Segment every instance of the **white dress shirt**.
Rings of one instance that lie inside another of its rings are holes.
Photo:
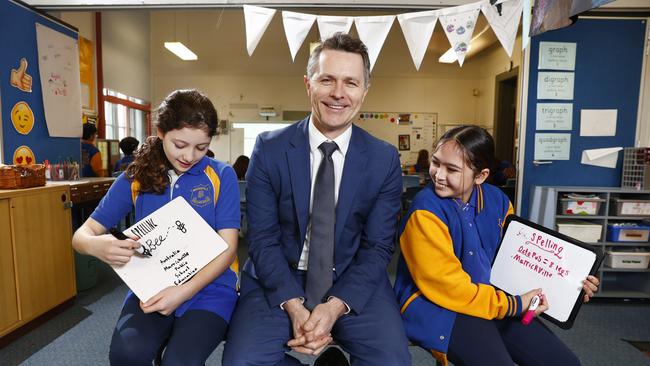
[[[311,183],[310,196],[310,208],[309,210],[310,216],[303,248],[298,265],[298,270],[307,270],[308,266],[309,248],[311,229],[311,215],[313,202],[314,188],[317,173],[323,157],[323,153],[318,148],[324,141],[333,141],[338,145],[338,149],[333,152],[332,156],[334,168],[335,202],[337,202],[339,189],[346,155],[349,145],[352,132],[351,125],[340,135],[333,140],[330,140],[319,131],[318,131],[310,117],[308,128],[308,132],[310,148]]]

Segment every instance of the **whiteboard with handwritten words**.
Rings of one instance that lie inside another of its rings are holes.
[[[188,280],[207,264],[227,249],[228,245],[217,233],[187,202],[183,197],[177,197],[148,216],[139,221],[125,231],[126,235],[130,237],[140,237],[138,241],[150,256],[135,254],[125,266],[112,266],[115,271],[143,303],[165,288],[182,284]]]
[[[582,281],[589,275],[597,259],[596,253],[558,237],[563,235],[547,229],[538,229],[517,220],[513,220],[509,223],[493,265],[490,280],[493,285],[513,295],[519,295],[537,288],[542,288],[550,308],[544,313],[560,322],[568,321],[577,302],[582,289]]]

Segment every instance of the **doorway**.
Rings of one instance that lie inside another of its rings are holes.
[[[518,72],[518,68],[516,67],[509,71],[497,75],[495,81],[495,105],[494,128],[495,154],[497,161],[497,170],[505,175],[500,182],[496,182],[502,189],[513,203],[516,202],[515,198],[515,170],[517,153],[515,139],[517,128],[516,123]]]

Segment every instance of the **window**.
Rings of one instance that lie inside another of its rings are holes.
[[[244,129],[244,155],[250,157],[252,153],[257,136],[261,133],[267,131],[271,131],[283,128],[288,126],[292,123],[273,123],[245,122],[240,123],[233,123],[233,128],[238,129]]]
[[[104,89],[105,101],[105,138],[119,140],[127,136],[133,136],[142,143],[149,133],[149,120],[150,104],[143,100],[125,95],[108,89]]]

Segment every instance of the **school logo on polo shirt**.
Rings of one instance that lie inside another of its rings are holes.
[[[200,207],[204,207],[212,202],[210,187],[209,185],[200,185],[193,188],[192,187],[191,202],[194,206]]]

